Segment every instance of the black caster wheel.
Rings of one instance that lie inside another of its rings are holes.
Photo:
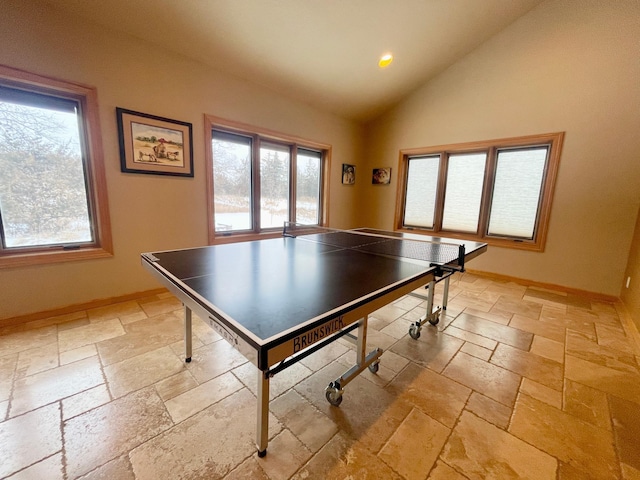
[[[417,340],[420,336],[420,327],[416,325],[412,325],[409,330],[409,335],[410,335],[412,339]]]
[[[325,390],[325,396],[327,400],[331,405],[335,406],[339,406],[343,399],[342,394],[340,389],[340,385],[335,382],[331,382]]]

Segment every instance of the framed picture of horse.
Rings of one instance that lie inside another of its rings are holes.
[[[116,112],[119,136],[121,168],[122,172],[193,177],[192,124],[124,109],[117,107]]]

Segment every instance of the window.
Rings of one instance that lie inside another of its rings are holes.
[[[553,191],[563,137],[562,133],[535,136],[401,151],[401,184],[398,192],[397,229],[422,230],[446,236],[481,240],[496,245],[543,251],[549,219]]]
[[[326,199],[325,173],[328,169],[330,146],[302,140],[207,116],[208,145],[210,221],[209,235],[211,244],[221,237],[242,234],[280,233],[286,221],[315,225],[325,224],[325,210],[323,206]]]
[[[40,76],[0,66],[0,267],[14,266],[107,256],[112,252],[99,130],[96,93],[93,88]]]

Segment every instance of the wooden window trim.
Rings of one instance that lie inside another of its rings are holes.
[[[86,246],[80,245],[71,250],[66,250],[62,247],[45,247],[10,250],[0,250],[0,268],[11,268],[35,265],[102,258],[113,256],[113,249],[107,191],[98,104],[97,91],[95,87],[36,74],[6,66],[0,64],[0,81],[4,85],[43,94],[73,99],[81,104],[84,133],[88,158],[86,162],[89,206],[95,232],[95,242]]]
[[[321,179],[320,226],[326,226],[329,222],[329,204],[331,160],[332,145],[322,143],[235,121],[208,114],[204,114],[204,126],[205,150],[207,174],[207,205],[208,227],[208,244],[218,244],[278,237],[282,235],[281,231],[272,229],[261,231],[230,233],[221,234],[215,232],[215,216],[213,200],[214,193],[213,178],[213,154],[212,149],[213,129],[251,137],[254,143],[253,154],[252,162],[259,165],[259,150],[260,140],[276,144],[292,146],[295,151],[301,148],[323,151],[324,153],[321,171]],[[259,191],[254,191],[254,202],[259,200]],[[295,200],[295,188],[292,187],[291,198]],[[258,220],[254,214],[254,230],[256,229]],[[290,175],[296,175],[295,169],[291,169]],[[253,205],[254,211],[260,211]]]
[[[394,224],[396,230],[401,231],[454,238],[481,241],[496,246],[542,252],[545,248],[551,214],[552,202],[565,132],[552,133],[484,141],[442,145],[430,147],[406,149],[400,150],[398,159],[399,185],[397,191]],[[456,232],[441,229],[444,198],[446,172],[439,172],[439,177],[436,210],[433,229],[413,227],[405,227],[403,223],[404,207],[406,192],[409,157],[437,154],[441,156],[441,165],[446,165],[446,156],[451,154],[487,152],[487,163],[485,169],[485,184],[482,195],[478,234]],[[543,181],[537,221],[533,240],[525,240],[492,236],[487,234],[493,185],[495,178],[497,152],[501,149],[532,146],[549,145],[549,157]]]

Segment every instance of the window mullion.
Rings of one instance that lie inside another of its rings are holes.
[[[295,222],[297,217],[296,216],[297,180],[297,171],[298,145],[296,143],[290,147],[290,157],[289,180],[289,196],[288,205],[289,209],[288,216],[290,222]]]
[[[251,199],[252,210],[251,214],[252,220],[252,231],[259,233],[260,229],[260,203],[261,199],[260,178],[261,174],[260,169],[260,158],[261,140],[258,135],[253,135],[252,158],[252,201]]]
[[[485,174],[482,199],[481,204],[478,235],[483,238],[487,235],[490,209],[494,183],[495,179],[495,174],[497,151],[497,147],[490,147],[487,153],[487,161],[485,169]]]
[[[446,183],[448,164],[448,152],[444,152],[440,154],[440,163],[438,179],[438,184],[436,198],[436,205],[434,221],[434,232],[439,232],[442,230],[442,226],[444,210],[444,203],[446,191]]]

